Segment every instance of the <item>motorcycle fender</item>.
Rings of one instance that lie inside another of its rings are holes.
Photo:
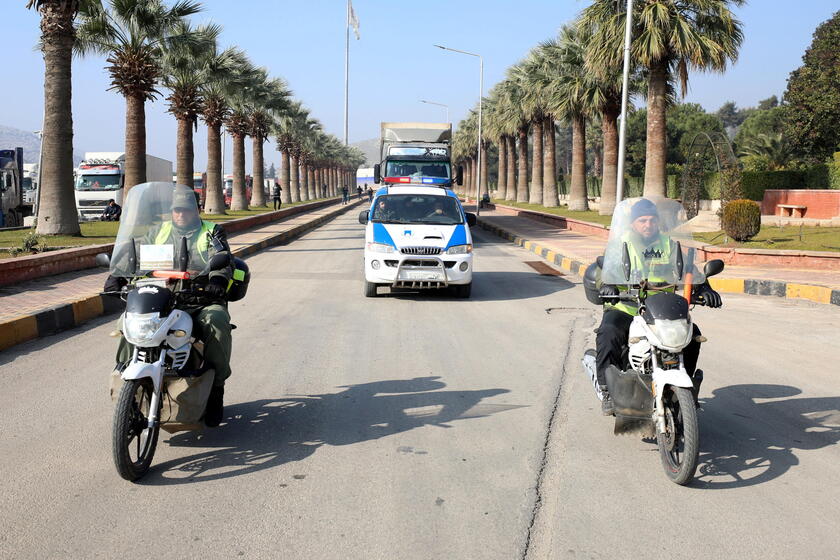
[[[163,366],[164,352],[156,363],[147,363],[134,361],[129,364],[123,372],[121,376],[123,380],[135,380],[145,378],[151,378],[153,383],[155,392],[159,393],[162,385],[163,375]]]
[[[663,398],[664,391],[667,386],[672,386],[686,388],[693,388],[693,384],[691,379],[682,365],[679,369],[664,370],[658,367],[654,367],[652,376],[655,390],[656,414],[656,425],[659,432],[664,433],[665,429],[664,407]]]

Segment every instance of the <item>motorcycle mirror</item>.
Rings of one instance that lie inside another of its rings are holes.
[[[684,260],[682,252],[680,241],[676,241],[676,258],[677,276],[679,280],[683,280],[684,270]]]
[[[631,269],[631,264],[628,246],[626,242],[623,243],[622,264],[624,272],[625,280],[629,282]]]
[[[713,259],[713,260],[706,262],[704,268],[704,272],[707,278],[718,274],[724,270],[724,262],[719,259]]]
[[[604,256],[602,255],[596,258],[597,267],[603,269],[604,260]]]
[[[106,253],[100,253],[95,256],[95,263],[98,267],[109,268],[110,266],[110,256]]]
[[[189,261],[188,246],[188,242],[185,236],[181,238],[180,251],[178,256],[179,266],[179,270],[182,272],[186,272],[188,268]]]

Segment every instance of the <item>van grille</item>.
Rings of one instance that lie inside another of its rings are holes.
[[[401,248],[401,253],[411,255],[438,255],[441,251],[441,247],[423,246],[415,246],[413,247],[405,247]]]

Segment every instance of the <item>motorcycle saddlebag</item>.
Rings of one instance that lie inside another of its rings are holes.
[[[597,263],[591,263],[586,269],[583,276],[583,284],[586,298],[591,303],[602,306],[603,302],[599,294],[599,291],[596,285],[598,267]]]
[[[651,391],[652,375],[640,375],[633,371],[622,371],[611,365],[606,371],[606,379],[609,391],[615,406],[616,416],[650,418],[653,411],[654,399]]]
[[[228,301],[238,301],[244,298],[247,292],[250,279],[250,273],[248,265],[241,258],[233,257],[234,271],[232,283],[228,291]]]

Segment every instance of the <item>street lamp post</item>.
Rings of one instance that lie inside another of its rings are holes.
[[[448,105],[436,102],[423,100],[420,100],[421,103],[434,105],[444,107],[446,111],[446,118],[445,122],[449,123],[449,107]]]
[[[482,173],[482,110],[483,86],[483,57],[479,54],[451,48],[439,45],[433,45],[440,49],[476,57],[480,60],[479,99],[478,126],[478,152],[477,171],[476,176],[477,180],[476,189],[476,215],[480,214],[480,193]]]
[[[616,205],[623,199],[625,154],[626,148],[626,128],[629,82],[630,55],[632,32],[632,22],[633,0],[627,0],[627,4],[623,69],[623,80],[620,129],[619,134],[619,147],[617,171],[616,198]]]

